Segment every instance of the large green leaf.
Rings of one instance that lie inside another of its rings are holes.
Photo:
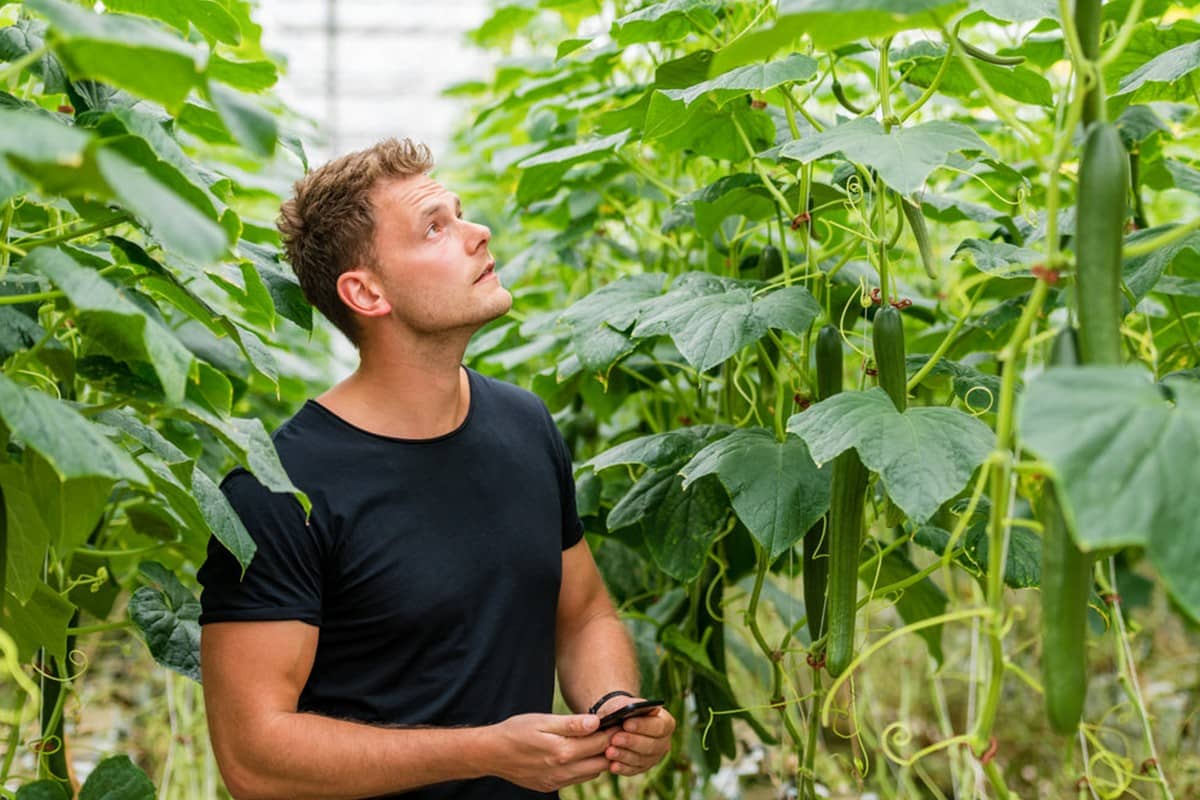
[[[168,330],[131,301],[96,272],[81,265],[62,249],[43,247],[34,250],[22,261],[23,265],[50,278],[78,308],[77,319],[84,333],[116,359],[145,361],[152,365],[169,403],[182,402],[194,358],[184,345]]]
[[[820,308],[809,292],[801,286],[785,287],[755,298],[748,284],[738,281],[694,280],[665,294],[652,311],[644,310],[633,332],[635,339],[667,332],[689,364],[702,371],[722,363],[746,346],[759,340],[772,328],[799,333],[804,331],[820,313]]]
[[[254,154],[264,158],[269,157],[274,153],[278,137],[277,125],[272,114],[261,106],[261,101],[214,81],[208,85],[209,96],[224,125],[238,142]]]
[[[41,647],[61,662],[66,658],[66,630],[75,610],[71,603],[38,578],[28,601],[23,603],[9,601],[4,603],[0,618],[0,627],[11,635],[17,644],[21,662],[32,659]]]
[[[199,618],[201,611],[200,603],[172,572],[156,562],[145,562],[139,566],[142,574],[152,585],[139,587],[129,599],[129,616],[142,632],[152,655],[158,663],[198,682],[200,678],[199,644],[200,638]]]
[[[130,13],[160,19],[186,35],[191,24],[207,36],[226,44],[237,45],[241,39],[241,31],[237,20],[216,0],[105,0],[105,8],[112,12]]]
[[[116,755],[105,759],[98,764],[88,777],[79,793],[79,800],[153,800],[157,796],[153,781],[125,755]]]
[[[524,204],[553,193],[569,168],[575,164],[607,157],[617,151],[629,138],[629,131],[623,131],[599,139],[550,150],[523,160],[517,166],[523,170],[517,192],[517,202]]]
[[[1036,71],[1023,66],[1007,67],[980,61],[974,65],[995,92],[1020,102],[1050,107],[1056,102],[1053,89],[1049,81]],[[946,54],[946,46],[940,43],[918,42],[893,55],[894,63],[904,66],[907,81],[922,88],[930,86],[939,71],[941,61]],[[979,89],[973,78],[964,71],[951,68],[942,75],[938,88],[940,93],[970,102],[980,99]]]
[[[243,241],[238,244],[238,254],[248,259],[257,271],[259,277],[270,295],[273,306],[278,313],[306,330],[313,330],[313,309],[305,297],[297,279],[292,271],[284,262],[281,253],[276,249]]]
[[[653,499],[641,520],[642,536],[656,564],[676,581],[691,582],[699,576],[708,558],[708,552],[728,517],[728,505],[719,483],[712,479],[705,479],[695,482],[685,491],[682,477],[673,470],[663,470],[643,476],[643,481],[653,482],[656,491],[647,495],[648,500]]]
[[[816,60],[804,54],[794,53],[782,59],[765,63],[745,65],[708,80],[680,89],[663,89],[663,94],[689,105],[700,96],[709,92],[714,92],[719,105],[750,91],[763,92],[785,83],[809,81],[817,74],[818,65]]]
[[[23,785],[17,792],[15,800],[70,800],[61,782],[51,779],[44,779]]]
[[[666,0],[648,4],[643,8],[625,15],[615,20],[610,32],[615,41],[622,46],[636,43],[649,42],[663,43],[676,41],[697,30],[710,30],[718,24],[714,13],[720,6],[719,0]]]
[[[828,509],[830,498],[830,474],[815,464],[802,440],[791,436],[780,442],[767,430],[760,428],[738,430],[704,448],[681,469],[684,490],[699,478],[715,474],[728,493],[734,509],[741,521],[774,559],[791,548]]]
[[[29,601],[39,581],[50,541],[50,535],[28,483],[25,471],[19,464],[0,463],[0,484],[2,488],[8,535],[6,543],[5,574],[5,587],[23,604]]]
[[[1037,251],[1003,242],[974,238],[967,238],[960,243],[951,256],[952,259],[960,259],[982,271],[1002,278],[1031,277],[1030,266],[1044,260],[1043,255]]]
[[[1191,80],[1160,81],[1157,76],[1187,68],[1188,49],[1179,53],[1183,58],[1170,57],[1147,70],[1150,64],[1167,53],[1189,45],[1200,38],[1200,24],[1193,20],[1181,19],[1167,26],[1160,26],[1155,19],[1147,19],[1134,27],[1132,35],[1120,54],[1104,71],[1107,92],[1110,97],[1110,111],[1120,109],[1129,104],[1157,101],[1176,101],[1191,102],[1193,89]],[[1138,87],[1122,92],[1123,84],[1139,74]]]
[[[955,409],[942,407],[910,407],[903,413],[898,412],[883,389],[876,387],[866,391],[843,392],[816,404],[789,419],[788,430],[804,438],[816,462],[824,464],[851,447],[857,450],[864,465],[880,476],[890,498],[916,523],[930,518],[944,502],[959,493],[966,485],[972,473],[990,453],[994,443],[994,433],[979,420]]]
[[[13,62],[34,52],[42,50],[44,46],[47,26],[44,21],[28,18],[17,20],[13,25],[0,29],[0,60]],[[41,79],[45,93],[58,93],[67,91],[68,79],[60,63],[51,53],[45,53],[30,67],[31,71]]]
[[[937,18],[931,12],[936,12],[943,22],[966,3],[959,0],[780,0],[777,13],[777,26],[791,32],[793,36],[803,33],[808,34],[819,49],[830,49],[850,41],[889,34],[918,27],[937,27]]]
[[[26,456],[27,484],[50,534],[50,542],[60,557],[64,558],[85,542],[100,520],[107,505],[114,482],[110,477],[87,477],[62,480],[47,461],[32,452]]]
[[[1057,0],[975,0],[971,5],[981,8],[994,18],[1005,21],[1014,22],[1028,22],[1043,19],[1050,19],[1057,20],[1059,16]]]
[[[1138,302],[1157,286],[1166,271],[1185,249],[1200,253],[1200,232],[1194,232],[1165,246],[1157,248],[1149,253],[1125,260],[1122,267],[1122,282]],[[1125,239],[1126,246],[1150,240],[1170,230],[1175,225],[1164,225],[1137,231]]]
[[[235,557],[244,569],[248,567],[256,551],[256,544],[249,534],[240,518],[216,483],[196,465],[192,477],[192,489],[196,504],[213,534]]]
[[[660,469],[672,464],[685,462],[710,443],[731,432],[732,428],[726,425],[696,425],[631,439],[609,448],[581,465],[599,471],[620,465],[640,465]]]
[[[1118,94],[1133,92],[1149,82],[1172,84],[1182,79],[1200,67],[1200,39],[1177,46],[1155,57],[1129,74],[1122,77],[1118,89]]]
[[[587,370],[606,372],[613,362],[632,351],[635,345],[626,333],[636,320],[640,302],[659,296],[666,278],[664,273],[638,273],[622,277],[598,289],[576,302],[563,312],[560,319],[569,327],[573,349]]]
[[[778,212],[776,202],[759,175],[752,173],[734,173],[720,178],[716,181],[679,199],[663,225],[663,232],[689,228],[693,225],[704,237],[712,236],[726,218],[732,215],[740,215],[752,220],[768,219]]]
[[[767,148],[776,142],[775,124],[770,116],[745,104],[738,103],[719,107],[713,99],[706,97],[687,107],[681,100],[670,99],[665,92],[656,92],[650,100],[645,119],[644,140],[658,142],[660,146],[673,151],[691,151],[714,159],[743,162],[750,158],[752,152]],[[750,142],[750,150],[746,145],[742,133]]]
[[[26,0],[25,5],[46,17],[51,22],[47,34],[57,53],[73,76],[103,80],[160,103],[173,112],[178,110],[199,80],[204,59],[203,50],[163,31],[147,20],[132,16],[98,13],[61,0]]]
[[[944,121],[934,121],[908,127],[897,127],[888,132],[873,118],[864,116],[806,138],[789,142],[780,149],[781,156],[807,162],[839,152],[851,161],[875,168],[886,184],[906,195],[920,189],[930,174],[948,161],[952,153],[962,151],[994,152],[971,128],[959,123]]]
[[[280,461],[274,445],[261,420],[235,417],[223,419],[194,406],[187,406],[179,410],[181,416],[204,425],[226,445],[240,463],[268,488],[275,492],[296,493],[298,500],[307,512],[311,507],[308,498],[293,485]]]
[[[228,236],[219,224],[199,210],[179,193],[178,188],[162,182],[160,175],[167,175],[167,170],[152,163],[139,163],[106,148],[96,153],[96,161],[99,171],[121,204],[132,211],[146,227],[149,233],[168,248],[193,261],[202,264],[214,261],[225,251]]]
[[[1018,405],[1020,431],[1025,446],[1042,460],[1060,489],[1063,511],[1076,542],[1086,551],[1129,545],[1144,547],[1170,592],[1193,619],[1200,620],[1200,584],[1195,577],[1200,571],[1200,493],[1195,492],[1194,467],[1200,448],[1200,386],[1189,380],[1173,379],[1165,382],[1171,398],[1140,367],[1084,367],[1052,369],[1030,382]]]
[[[83,132],[56,121],[52,118],[10,109],[0,109],[0,155],[19,158],[23,162],[34,164],[56,164],[71,167],[82,166],[90,137]]]
[[[101,429],[64,403],[38,391],[21,386],[0,373],[0,418],[13,435],[44,457],[62,478],[107,477],[126,480],[138,484],[145,484],[147,479],[129,455],[103,435]]]

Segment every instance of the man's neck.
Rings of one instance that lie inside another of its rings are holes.
[[[461,425],[469,410],[470,390],[465,370],[461,365],[466,343],[426,342],[424,346],[403,348],[363,348],[359,368],[350,376],[317,398],[318,402],[353,425],[381,435],[410,439],[429,439],[449,433]]]

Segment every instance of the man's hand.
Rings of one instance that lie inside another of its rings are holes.
[[[611,737],[611,743],[604,753],[609,762],[608,770],[617,775],[629,776],[645,772],[660,762],[670,748],[671,738],[676,726],[673,716],[662,706],[644,715],[632,717],[623,721],[620,728]],[[645,698],[617,697],[607,702],[598,712],[599,717]]]
[[[599,720],[596,715],[586,714],[576,715],[525,714],[511,717],[495,726],[500,749],[497,761],[496,775],[510,782],[539,792],[548,792],[594,779],[609,769],[609,760],[603,756],[614,731],[598,731]]]

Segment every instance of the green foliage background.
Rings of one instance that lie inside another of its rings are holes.
[[[644,780],[578,790],[578,796],[684,796],[767,746],[755,783],[807,797],[819,786],[889,796],[1066,796],[1083,775],[1100,796],[1187,794],[1200,785],[1189,718],[1139,693],[1138,669],[1161,675],[1193,658],[1200,605],[1200,515],[1189,478],[1200,444],[1200,160],[1196,159],[1200,32],[1193,2],[1123,0],[1102,4],[1101,59],[1105,107],[1131,155],[1123,276],[1125,367],[1041,371],[1050,338],[1075,320],[1074,265],[1080,111],[1095,64],[1081,56],[1069,4],[1040,0],[782,0],[778,2],[529,0],[501,3],[471,38],[496,56],[493,75],[452,89],[475,108],[436,176],[468,197],[468,215],[491,224],[502,278],[517,294],[515,311],[474,338],[468,363],[541,393],[576,454],[578,502],[596,556],[637,642],[647,693],[664,696],[681,723],[671,758]],[[297,121],[270,92],[278,76],[245,0],[112,0],[103,14],[67,0],[0,5],[0,555],[0,720],[6,736],[0,778],[27,781],[20,798],[66,796],[64,707],[91,677],[75,663],[82,637],[137,637],[162,666],[198,679],[195,572],[213,535],[248,564],[254,546],[215,484],[237,462],[279,491],[293,491],[266,433],[330,380],[327,339],[281,256],[272,220],[289,182],[306,167]],[[1040,729],[1037,626],[1041,504],[1052,481],[1062,494],[1074,541],[1097,559],[1090,665],[1095,673],[1078,748]],[[859,661],[835,681],[822,669],[824,643],[804,602],[801,547],[823,534],[832,460],[853,449],[872,474],[860,576]],[[884,302],[904,311],[909,408],[899,411],[877,387],[870,322]],[[79,796],[151,797],[154,784],[124,755],[101,761]],[[845,393],[818,402],[812,340],[821,325],[835,325],[846,355]],[[169,702],[199,711],[192,684],[168,679]],[[1173,701],[1195,709],[1195,677],[1179,673]],[[36,776],[13,770],[19,753],[37,764]]]

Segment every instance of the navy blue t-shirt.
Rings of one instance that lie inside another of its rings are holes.
[[[313,669],[299,699],[299,710],[381,725],[463,726],[492,724],[515,714],[552,712],[555,668],[555,624],[563,551],[581,539],[570,459],[565,443],[541,400],[529,392],[469,370],[470,406],[462,426],[434,440],[405,440],[362,431],[311,399],[272,436],[290,480],[313,502],[309,520],[292,494],[270,492],[250,473],[238,467],[220,485],[258,547],[244,578],[234,557],[213,538],[198,576],[203,588],[201,622],[299,620],[320,628]],[[439,784],[402,795],[406,798],[554,798],[490,777],[482,780]]]

